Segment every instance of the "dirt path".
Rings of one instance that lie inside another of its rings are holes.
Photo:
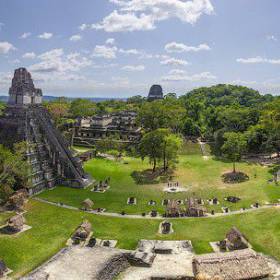
[[[205,142],[201,142],[200,138],[199,140],[198,138],[198,143],[199,143],[202,155],[204,160],[208,160],[210,155],[209,154],[206,150],[205,147],[206,142],[205,144]]]
[[[280,203],[275,203],[277,204],[269,204],[261,206],[257,208],[250,208],[243,210],[239,210],[233,211],[226,213],[215,213],[214,215],[207,213],[206,216],[202,217],[196,217],[196,219],[215,218],[217,217],[228,216],[239,214],[252,212],[264,209],[276,208],[280,207]],[[86,211],[87,213],[96,215],[114,217],[122,218],[137,219],[156,219],[160,220],[165,219],[167,218],[160,216],[155,217],[138,215],[136,214],[130,214],[122,215],[118,213],[106,212],[98,212],[93,210],[91,211]],[[84,211],[76,207],[71,206],[64,204],[52,202],[47,200],[35,197],[33,199],[37,201],[63,208],[78,211]],[[177,218],[171,218],[174,219],[187,219],[191,217],[179,217]]]

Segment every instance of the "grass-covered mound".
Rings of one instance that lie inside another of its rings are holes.
[[[260,251],[273,256],[280,260],[280,210],[276,208],[273,209],[261,210],[249,213],[217,218],[207,218],[197,219],[193,218],[185,219],[176,219],[172,220],[174,231],[172,235],[165,236],[158,234],[158,228],[160,220],[129,219],[98,216],[61,208],[31,200],[26,207],[28,211],[25,215],[28,225],[33,226],[31,229],[17,236],[6,236],[0,235],[0,258],[3,258],[9,267],[14,270],[13,277],[17,278],[22,275],[33,269],[52,256],[60,249],[65,246],[66,241],[80,222],[84,219],[88,219],[92,224],[95,236],[105,239],[114,239],[118,240],[118,248],[134,249],[139,239],[167,239],[178,240],[187,239],[192,241],[196,253],[204,253],[211,252],[211,248],[208,242],[223,239],[226,233],[232,226],[236,226],[248,237],[250,242],[256,250]]]
[[[176,169],[172,175],[174,182],[179,182],[179,185],[186,188],[187,192],[175,194],[167,194],[162,190],[168,185],[158,177],[154,178],[152,182],[139,184],[132,175],[136,172],[140,173],[150,168],[148,161],[143,161],[138,158],[126,157],[121,161],[113,161],[99,158],[88,161],[85,165],[85,170],[98,180],[103,180],[109,176],[111,178],[110,185],[110,189],[104,193],[97,193],[91,192],[90,188],[83,190],[73,189],[65,187],[61,187],[41,193],[39,197],[56,202],[62,202],[73,206],[80,207],[83,200],[89,198],[95,203],[95,207],[105,208],[110,212],[117,212],[136,213],[149,212],[154,209],[162,213],[165,213],[165,208],[162,204],[162,200],[166,198],[171,199],[175,198],[184,199],[193,195],[203,198],[204,200],[218,198],[220,204],[216,206],[206,205],[209,211],[213,210],[221,212],[221,206],[228,207],[232,210],[236,210],[243,207],[247,208],[256,202],[263,204],[266,202],[276,202],[280,197],[280,189],[273,184],[266,183],[272,176],[267,168],[257,164],[250,164],[243,162],[238,164],[238,169],[249,176],[250,180],[238,184],[226,183],[221,180],[221,175],[231,169],[231,163],[224,162],[211,157],[206,160],[199,154],[185,154],[179,156],[179,162]],[[230,203],[223,199],[228,196],[235,196],[242,199],[237,203]],[[127,205],[127,199],[130,197],[137,197],[137,205]],[[149,206],[147,202],[151,200],[157,201],[155,206]]]

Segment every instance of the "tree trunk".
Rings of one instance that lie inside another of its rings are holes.
[[[164,145],[163,158],[164,167],[164,171],[166,171],[167,167],[166,158],[166,145]]]
[[[153,161],[153,172],[155,172],[156,168],[156,158],[154,158]]]
[[[236,173],[236,166],[234,161],[233,164],[233,173]]]

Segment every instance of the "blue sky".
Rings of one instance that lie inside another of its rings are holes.
[[[25,67],[31,72],[37,86],[42,88],[45,94],[61,96],[124,97],[138,94],[145,95],[153,83],[162,84],[165,92],[185,93],[195,87],[224,83],[242,84],[259,90],[263,93],[279,94],[280,90],[280,41],[279,18],[280,0],[123,0],[4,0],[0,0],[0,93],[7,94],[13,70],[18,67]]]

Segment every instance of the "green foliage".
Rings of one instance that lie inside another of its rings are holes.
[[[2,145],[0,145],[0,199],[5,201],[12,192],[14,187],[17,185],[22,184],[22,185],[17,187],[22,187],[27,185],[28,167],[27,163],[24,159],[24,153],[26,149],[25,143],[19,143],[14,145],[14,151],[9,150]]]
[[[133,96],[125,100],[108,100],[96,103],[85,99],[76,99],[71,102],[63,98],[49,103],[47,106],[56,122],[61,129],[70,127],[66,125],[70,117],[73,121],[78,117],[88,117],[98,114],[104,114],[117,112],[127,110],[132,110],[138,112],[137,122],[143,129],[143,133],[152,131],[161,128],[169,129],[176,134],[180,133],[187,137],[197,138],[200,137],[214,142],[213,151],[216,155],[221,155],[225,137],[223,133],[230,132],[240,132],[245,133],[248,138],[248,153],[278,153],[280,156],[280,140],[279,115],[280,99],[271,95],[261,95],[258,91],[242,86],[220,84],[209,87],[203,87],[195,89],[182,96],[177,97],[175,93],[168,93],[163,100],[158,100],[153,102],[149,102],[143,97],[139,95]]]
[[[226,140],[222,147],[223,156],[233,162],[233,171],[235,174],[235,162],[237,162],[241,160],[241,158],[242,154],[246,151],[247,145],[246,137],[244,134],[237,132],[227,132],[223,135]]]
[[[186,104],[190,99],[196,103],[200,102],[206,107],[212,105],[216,107],[219,106],[229,106],[236,105],[248,107],[259,106],[259,105],[272,100],[274,98],[270,95],[260,95],[258,91],[242,86],[222,84],[219,84],[214,86],[208,87],[202,87],[193,90],[186,95],[181,97]]]
[[[0,102],[0,117],[2,115],[6,107],[6,104],[2,102]]]
[[[93,102],[89,100],[85,99],[76,99],[71,102],[70,111],[71,115],[76,118],[77,117],[86,117],[95,115],[97,110],[97,105]]]
[[[139,110],[138,115],[138,123],[147,131],[154,130],[160,128],[167,128],[171,129],[175,133],[179,132],[183,126],[184,122],[183,122],[186,112],[186,111],[181,105],[175,98],[168,98],[165,100],[159,100],[151,102],[147,102],[142,105]]]
[[[147,156],[153,164],[153,171],[155,171],[157,164],[157,162],[161,160],[162,158],[162,146],[164,137],[169,133],[166,129],[159,129],[151,131],[145,134],[141,140],[140,145],[140,153],[143,160]]]
[[[95,145],[97,152],[106,153],[113,150],[114,151],[118,151],[118,153],[119,153],[124,150],[125,147],[124,144],[119,141],[119,136],[117,135],[113,136],[111,136],[103,139],[99,141],[96,141]]]
[[[146,101],[145,100],[142,96],[138,95],[134,96],[133,96],[127,99],[127,103],[130,104],[134,104],[139,105],[144,104],[142,103]]]
[[[148,157],[153,164],[153,171],[155,171],[158,162],[163,161],[163,170],[167,170],[170,164],[175,162],[179,151],[182,146],[182,139],[176,135],[171,133],[169,129],[162,129],[157,129],[152,131],[145,134],[142,139],[140,145],[140,153],[142,158]]]
[[[67,118],[69,114],[70,104],[67,100],[66,98],[59,98],[55,100],[47,103],[45,103],[45,105],[52,117],[55,122],[56,126],[60,126],[61,125],[65,122],[64,119]]]
[[[171,164],[175,164],[178,154],[178,153],[182,147],[183,142],[181,138],[178,136],[174,134],[169,134],[165,136],[163,142],[163,154],[164,170],[167,170]]]

